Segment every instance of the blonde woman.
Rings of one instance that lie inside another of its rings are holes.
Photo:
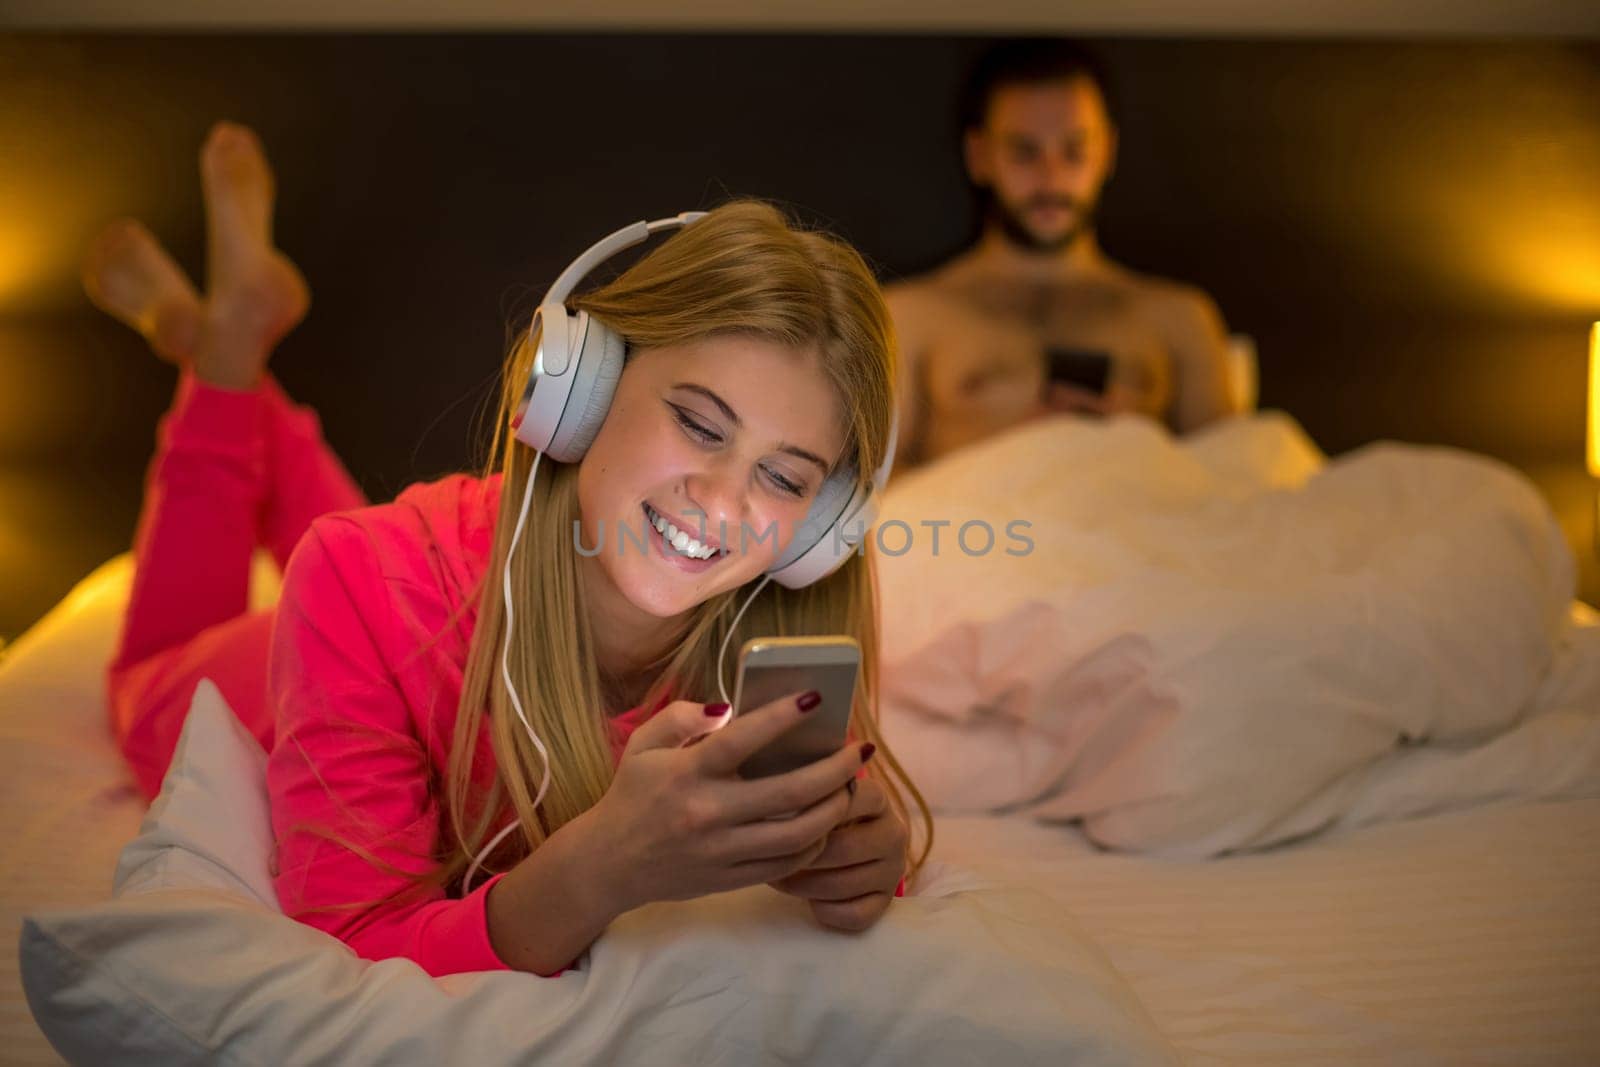
[[[366,958],[410,957],[434,975],[499,967],[559,974],[623,911],[763,883],[805,900],[822,925],[855,931],[876,922],[932,847],[928,807],[884,746],[876,725],[877,625],[870,556],[852,555],[822,580],[793,590],[767,581],[830,473],[867,480],[891,449],[893,335],[881,296],[861,257],[840,240],[800,229],[763,202],[733,201],[674,232],[613,281],[566,300],[625,341],[626,355],[609,407],[580,461],[561,463],[517,441],[514,428],[543,327],[524,330],[504,362],[500,416],[485,470],[408,486],[392,503],[370,506],[321,438],[317,415],[289,400],[265,368],[269,353],[309,304],[303,279],[271,243],[272,177],[256,137],[243,126],[219,123],[200,154],[208,218],[208,291],[203,298],[138,223],[115,223],[92,247],[84,272],[89,295],[181,368],[176,399],[160,425],[135,541],[136,576],[108,683],[115,732],[144,792],[158,790],[197,679],[210,676],[268,751],[276,886],[286,913],[335,934]],[[730,719],[718,693],[719,650],[756,634],[847,633],[863,648],[849,742],[832,756],[779,776],[746,781],[735,768],[815,708],[816,693],[798,694]],[[670,547],[658,534],[648,551],[592,551],[628,527],[642,537],[694,515],[708,528],[779,533]],[[275,609],[246,613],[249,558],[264,544],[285,570]],[[924,837],[912,863],[911,806]]]

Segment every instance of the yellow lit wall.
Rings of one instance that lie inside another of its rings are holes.
[[[1589,405],[1587,447],[1587,462],[1591,476],[1600,477],[1600,321],[1591,326],[1589,353]]]

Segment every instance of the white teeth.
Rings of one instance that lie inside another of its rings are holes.
[[[675,550],[682,554],[703,560],[722,554],[722,550],[703,544],[665,519],[647,506],[649,519],[652,525]]]

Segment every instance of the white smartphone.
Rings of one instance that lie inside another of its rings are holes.
[[[822,701],[806,718],[747,759],[738,770],[747,779],[783,773],[833,754],[845,743],[861,656],[859,644],[852,638],[842,635],[799,637],[768,637],[751,639],[742,646],[733,704],[735,715],[754,710],[786,695],[815,689]]]

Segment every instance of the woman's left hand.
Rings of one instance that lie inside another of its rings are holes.
[[[767,885],[809,901],[815,918],[825,926],[848,931],[863,930],[872,925],[886,911],[907,868],[908,828],[888,804],[887,794],[875,778],[859,778],[844,819],[829,833],[825,849],[809,867]]]

